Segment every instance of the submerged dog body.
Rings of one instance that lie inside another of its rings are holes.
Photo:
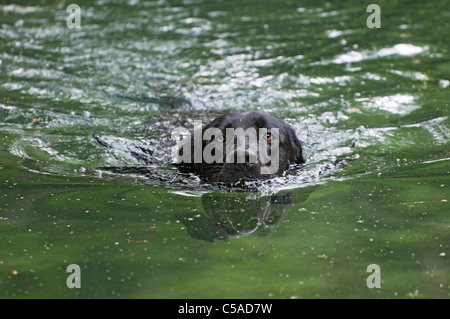
[[[232,183],[242,180],[256,180],[272,178],[283,174],[291,165],[304,163],[301,144],[295,134],[294,130],[284,122],[272,116],[259,112],[254,111],[243,113],[234,112],[220,116],[202,128],[201,137],[194,135],[191,141],[190,154],[187,162],[178,162],[182,168],[192,170],[202,177],[212,183],[219,182]],[[205,154],[210,156],[201,156]]]

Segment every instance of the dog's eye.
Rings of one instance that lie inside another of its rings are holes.
[[[265,135],[265,139],[268,141],[271,141],[272,140],[272,136],[271,132],[267,132],[266,137]]]
[[[224,136],[220,136],[216,138],[216,140],[219,144],[220,143],[224,142],[225,139]]]

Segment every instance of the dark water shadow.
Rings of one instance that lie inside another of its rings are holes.
[[[294,202],[298,203],[306,200],[316,187],[311,187],[293,192],[281,192],[275,195],[267,196],[261,196],[255,193],[241,192],[243,193],[229,192],[212,192],[204,194],[201,199],[204,212],[201,213],[184,211],[175,214],[176,216],[185,226],[189,235],[196,239],[212,242],[216,240],[226,240],[232,237],[252,236],[261,237],[267,236],[273,233],[283,220],[288,213]]]

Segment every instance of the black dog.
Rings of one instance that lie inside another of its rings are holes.
[[[234,183],[239,181],[267,179],[282,175],[291,165],[304,163],[301,144],[295,134],[294,130],[281,120],[263,113],[252,111],[254,112],[240,113],[235,112],[220,116],[202,128],[202,140],[196,144],[193,136],[191,146],[191,163],[181,163],[181,167],[190,169],[211,183],[221,182]],[[204,157],[200,160],[194,160],[195,151],[201,155],[209,154],[216,160],[210,161]],[[231,135],[230,131],[236,133],[239,128],[249,134],[244,135],[240,134]],[[212,134],[208,134],[209,129],[214,129]],[[252,133],[257,136],[252,137]]]

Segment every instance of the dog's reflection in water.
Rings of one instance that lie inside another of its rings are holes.
[[[208,241],[221,240],[225,240],[230,237],[237,236],[266,236],[273,232],[281,222],[293,205],[294,196],[290,193],[278,195],[255,198],[255,194],[249,193],[234,193],[215,192],[204,194],[201,199],[204,213],[178,213],[177,216],[186,227],[188,234],[194,238]],[[300,196],[305,201],[311,192]]]

